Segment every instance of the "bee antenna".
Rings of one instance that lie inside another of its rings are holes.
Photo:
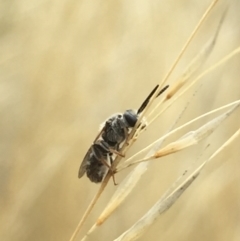
[[[154,94],[159,86],[158,84],[151,92],[145,100],[140,107],[137,112],[137,114],[139,114],[144,110],[153,94]]]
[[[146,107],[149,102],[149,101],[153,95],[156,91],[159,86],[158,84],[151,92],[145,100],[140,107],[137,112],[137,114],[140,114]],[[160,91],[156,97],[157,97],[163,93],[167,88],[168,90],[169,85],[166,86]]]
[[[160,95],[166,91],[169,87],[169,85],[166,85],[166,86],[162,88],[156,97],[160,96]]]

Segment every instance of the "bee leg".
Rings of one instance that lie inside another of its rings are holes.
[[[109,151],[112,153],[122,157],[125,157],[125,155],[111,148],[109,148]]]
[[[112,167],[108,169],[111,171],[113,182],[115,186],[119,184],[116,183],[115,176],[115,172],[112,168]],[[113,160],[112,156],[108,155],[108,159],[110,159],[110,163],[112,164],[113,162]]]
[[[104,165],[108,167],[110,172],[111,172],[111,177],[112,175],[114,185],[118,185],[117,184],[115,180],[115,174],[114,176],[115,172],[112,168],[111,165],[109,165],[102,157],[100,160]],[[112,164],[113,160],[112,158],[108,153],[107,156],[108,162]]]

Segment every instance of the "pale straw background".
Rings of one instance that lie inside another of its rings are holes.
[[[0,172],[0,241],[52,240],[65,241],[69,239],[84,211],[98,189],[98,185],[92,183],[85,177],[79,180],[77,176],[79,165],[97,133],[99,124],[112,114],[130,108],[137,108],[151,90],[167,72],[191,32],[211,1],[169,0],[162,1],[130,0],[101,1],[97,0],[71,1],[2,0],[0,4],[0,112],[1,147]],[[140,240],[201,240],[236,241],[240,239],[240,159],[239,138],[219,156],[205,168],[203,173],[172,208],[160,218]],[[113,240],[128,228],[150,208],[182,172],[201,156],[199,162],[208,157],[239,128],[240,114],[237,110],[210,138],[198,145],[177,154],[152,162],[147,173],[143,177],[139,185],[124,203],[89,240]],[[210,110],[240,98],[240,56],[238,55],[229,62],[204,78],[202,85],[179,124]],[[239,23],[240,1],[232,1],[215,47],[202,71],[240,45],[240,32]],[[189,62],[206,42],[212,37],[228,1],[220,1],[190,47],[169,82],[174,81],[183,71]],[[131,151],[132,154],[168,131],[192,94],[194,90],[180,100],[145,132]],[[78,240],[90,227],[106,205],[116,188],[111,181],[99,202],[81,231]],[[212,118],[208,118],[170,139],[172,140]],[[116,175],[117,182],[121,182],[128,170]],[[210,147],[204,152],[205,146],[210,143]]]

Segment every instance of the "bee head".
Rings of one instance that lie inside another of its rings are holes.
[[[132,110],[126,110],[123,115],[123,117],[125,121],[129,128],[130,127],[134,127],[138,119],[138,115],[137,115],[136,111]]]

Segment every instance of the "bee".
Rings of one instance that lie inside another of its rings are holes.
[[[152,91],[137,111],[131,109],[127,110],[122,114],[120,113],[116,114],[108,119],[104,124],[102,129],[100,133],[100,135],[104,141],[105,141],[112,147],[117,150],[119,150],[120,145],[126,140],[131,130],[136,124],[140,115],[147,105],[150,99],[158,88],[158,84]],[[165,86],[160,92],[157,96],[158,96],[166,90],[169,86]],[[142,128],[146,128],[144,124]]]
[[[80,178],[86,173],[87,177],[94,183],[99,183],[103,180],[109,169],[112,173],[113,179],[115,185],[116,185],[114,177],[114,170],[111,169],[112,162],[117,155],[124,157],[119,151],[121,146],[127,138],[131,130],[136,124],[140,115],[147,105],[149,101],[158,88],[158,84],[148,96],[137,111],[130,109],[125,111],[123,114],[119,113],[114,115],[106,120],[102,126],[101,130],[95,139],[93,143],[87,152],[81,164],[79,169],[78,176]],[[165,86],[160,92],[157,96],[163,93],[169,86]],[[145,127],[143,124],[143,128]]]

